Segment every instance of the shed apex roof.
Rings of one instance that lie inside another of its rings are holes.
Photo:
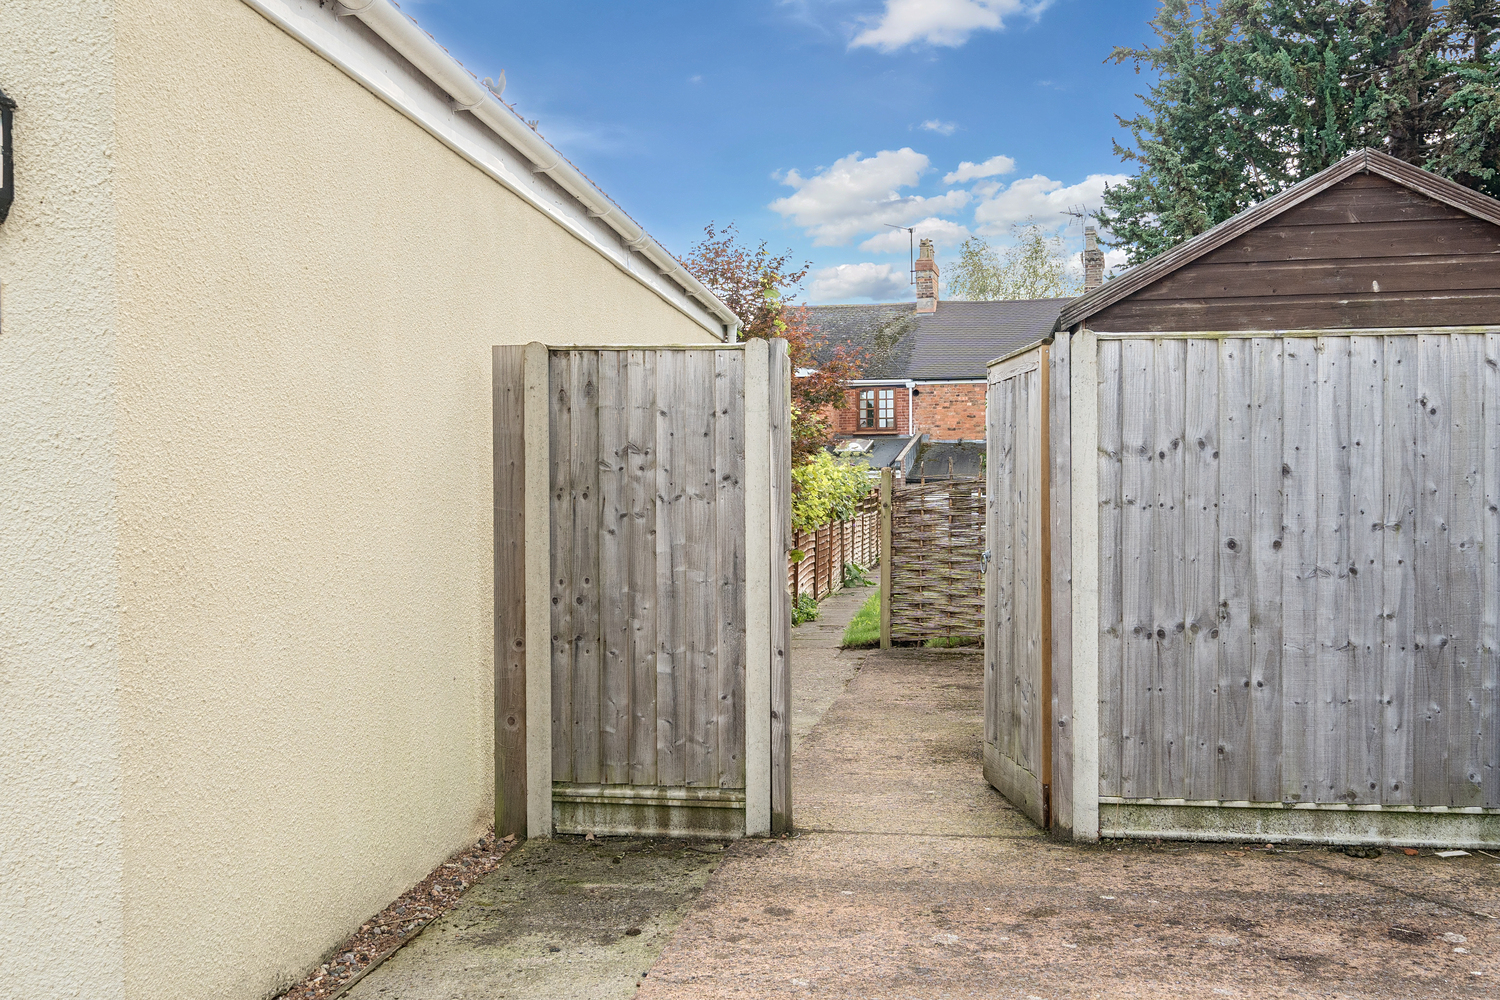
[[[1373,173],[1490,223],[1500,225],[1500,201],[1379,151],[1369,148],[1354,152],[1324,170],[1146,262],[1132,268],[1088,294],[1072,301],[1062,312],[1058,324],[1063,329],[1073,327],[1198,258],[1226,244],[1357,173]]]

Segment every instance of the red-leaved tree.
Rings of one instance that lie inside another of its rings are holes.
[[[827,351],[810,324],[806,308],[793,302],[810,265],[793,266],[790,251],[777,255],[770,252],[765,241],[753,248],[742,242],[733,223],[720,228],[712,222],[704,228],[705,238],[695,245],[683,263],[742,320],[741,338],[782,338],[787,341],[792,380],[793,421],[792,426],[793,464],[799,463],[831,441],[831,428],[821,412],[826,407],[844,407],[847,381],[858,377],[864,354],[843,346]]]

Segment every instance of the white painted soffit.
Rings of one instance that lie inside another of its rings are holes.
[[[740,322],[728,308],[602,192],[507,107],[480,85],[466,69],[388,0],[351,0],[349,7],[316,0],[242,0],[246,4],[332,64],[717,337],[733,341]]]

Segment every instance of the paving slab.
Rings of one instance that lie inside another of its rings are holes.
[[[508,855],[501,867],[470,889],[456,907],[368,975],[346,995],[353,1000],[501,1000],[505,998],[588,1000],[630,997],[722,856],[722,845],[699,842],[606,839],[591,841],[571,837],[528,842]]]

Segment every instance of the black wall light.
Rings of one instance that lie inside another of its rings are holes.
[[[18,105],[0,89],[0,225],[4,222],[14,200],[14,178],[12,136],[12,127],[13,113]]]

